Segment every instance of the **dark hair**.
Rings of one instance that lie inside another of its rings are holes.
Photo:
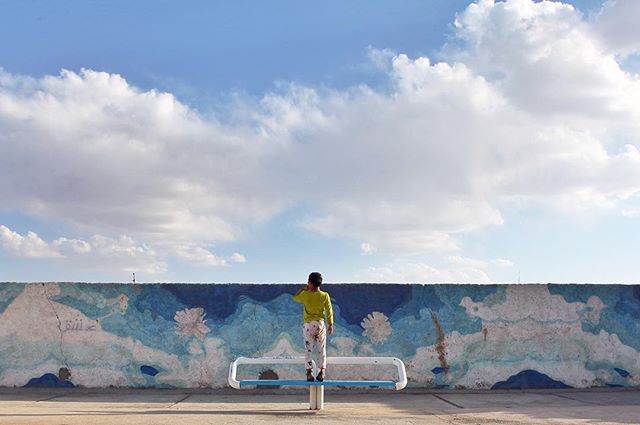
[[[310,283],[315,287],[320,287],[322,283],[323,279],[321,273],[317,272],[313,272],[309,275],[308,282]]]

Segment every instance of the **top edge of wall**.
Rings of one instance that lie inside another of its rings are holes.
[[[492,282],[488,283],[468,282],[433,282],[429,283],[413,282],[325,282],[324,285],[419,285],[423,286],[444,285],[469,285],[486,286],[495,285],[499,286],[512,285],[600,285],[604,286],[609,285],[640,285],[640,282],[631,283],[629,282],[524,282],[520,283],[514,282]],[[51,283],[64,284],[110,285],[116,284],[121,285],[158,285],[169,284],[173,285],[177,284],[182,285],[304,285],[304,283],[298,282],[178,282],[138,282],[134,283],[130,282],[94,282],[72,281],[0,281],[0,285],[5,284],[47,284]]]

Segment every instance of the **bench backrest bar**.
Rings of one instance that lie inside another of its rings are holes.
[[[403,389],[407,383],[407,379],[405,365],[400,359],[393,357],[327,357],[327,364],[336,365],[392,365],[396,367],[398,372],[398,381],[351,381],[347,380],[341,381],[325,381],[325,384],[319,383],[313,385],[321,386],[331,385],[338,386],[385,386],[393,387],[397,390]],[[230,386],[239,390],[242,385],[299,385],[312,386],[311,382],[292,380],[288,381],[274,380],[249,380],[237,381],[236,376],[238,366],[244,364],[300,364],[304,365],[305,361],[304,357],[300,356],[288,356],[284,357],[266,357],[254,358],[240,357],[230,364],[228,381]],[[342,382],[339,384],[326,384],[328,382]],[[284,382],[291,382],[287,384]]]

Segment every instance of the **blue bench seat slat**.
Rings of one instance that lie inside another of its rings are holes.
[[[391,381],[361,381],[339,380],[326,380],[322,382],[315,381],[311,382],[303,380],[241,380],[239,382],[241,386],[256,385],[268,385],[291,386],[348,386],[371,387],[395,387],[397,382]]]

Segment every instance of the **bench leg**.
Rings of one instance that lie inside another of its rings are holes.
[[[323,410],[324,406],[324,392],[325,388],[324,385],[322,386],[317,387],[316,398],[316,410]]]
[[[310,394],[310,410],[317,410],[317,398],[318,388],[320,387],[315,386],[311,385],[313,386],[309,386]]]
[[[322,410],[324,407],[324,386],[310,386],[310,410]]]

